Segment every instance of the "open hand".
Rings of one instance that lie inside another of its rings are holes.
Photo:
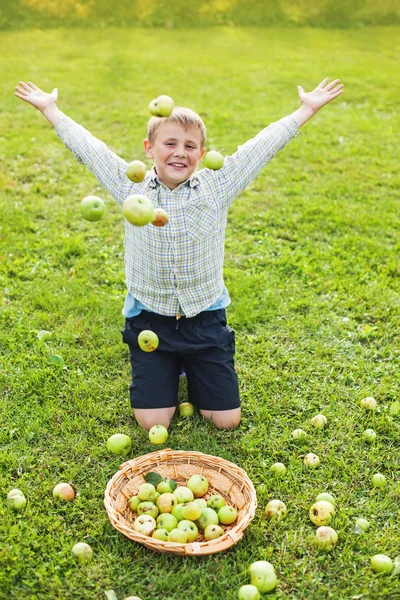
[[[42,112],[49,106],[52,104],[56,104],[58,97],[58,91],[56,87],[50,94],[44,92],[34,84],[30,82],[27,83],[19,82],[15,89],[14,95],[24,101],[32,105]]]
[[[315,112],[328,103],[343,93],[343,89],[344,85],[340,83],[340,79],[336,79],[329,84],[329,78],[325,78],[312,92],[305,93],[303,88],[301,86],[297,86],[301,103],[307,105]]]

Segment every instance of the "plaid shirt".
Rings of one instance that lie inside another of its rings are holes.
[[[205,310],[216,302],[224,290],[223,273],[224,244],[227,214],[230,204],[260,172],[264,165],[293,138],[298,134],[298,123],[291,117],[286,117],[262,130],[258,135],[244,144],[231,156],[225,158],[224,168],[216,171],[205,169],[198,171],[172,191],[158,180],[154,168],[147,173],[143,182],[135,184],[126,176],[127,162],[108,149],[106,145],[68,117],[64,117],[56,124],[56,131],[58,136],[74,155],[78,162],[85,164],[93,173],[105,189],[121,206],[128,196],[135,193],[143,194],[152,200],[154,206],[163,208],[169,215],[168,225],[162,227],[146,226],[137,228],[125,220],[125,269],[127,289],[133,297],[154,312],[171,317],[179,312],[191,317]]]

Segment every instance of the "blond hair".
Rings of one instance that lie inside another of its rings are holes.
[[[147,138],[151,143],[154,141],[155,135],[160,125],[167,122],[177,123],[183,126],[187,130],[189,127],[196,126],[200,129],[201,145],[202,149],[205,145],[206,137],[206,128],[200,116],[192,110],[188,108],[175,106],[172,113],[169,117],[153,117],[148,121]]]

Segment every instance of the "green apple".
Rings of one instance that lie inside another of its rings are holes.
[[[174,106],[174,102],[172,98],[166,95],[160,95],[160,96],[152,100],[149,105],[149,110],[151,115],[159,117],[169,117],[172,113]]]
[[[172,493],[167,492],[162,494],[158,497],[156,503],[158,508],[161,514],[167,513],[171,513],[173,508],[177,505],[178,502],[176,496]]]
[[[220,537],[224,534],[224,530],[218,525],[210,524],[205,528],[204,533],[204,538],[208,541],[219,538]]]
[[[7,504],[11,507],[16,511],[22,511],[25,507],[27,503],[26,497],[21,490],[17,489],[12,489],[7,495]]]
[[[156,521],[152,516],[145,514],[137,516],[133,524],[133,530],[146,536],[151,536],[156,528]]]
[[[275,570],[272,564],[267,561],[256,561],[250,565],[249,569],[251,584],[255,586],[261,593],[268,592],[272,590],[276,587],[277,583],[277,579],[276,575]]]
[[[375,441],[376,437],[376,432],[372,429],[366,429],[363,433],[363,437],[367,442],[371,443]]]
[[[145,177],[146,173],[146,165],[142,161],[138,160],[133,160],[128,166],[126,172],[127,177],[134,183],[139,183],[143,181]]]
[[[200,529],[204,530],[209,525],[213,524],[214,525],[219,525],[219,518],[217,512],[212,509],[207,507],[202,509],[201,514],[199,518],[196,523]]]
[[[321,501],[325,501],[329,502],[334,506],[336,505],[336,501],[334,497],[330,494],[325,492],[321,493],[315,498],[316,502]]]
[[[306,438],[307,435],[305,431],[299,428],[293,431],[292,434],[293,439],[297,440]]]
[[[229,525],[236,521],[237,517],[237,510],[235,507],[231,506],[222,506],[218,511],[218,518],[220,523],[225,525]]]
[[[391,405],[389,411],[391,415],[398,415],[400,412],[400,401],[395,401],[391,403]]]
[[[154,209],[153,218],[151,224],[157,227],[162,227],[166,225],[168,223],[169,219],[168,213],[163,209],[161,208],[156,208]]]
[[[193,502],[194,498],[194,494],[193,493],[188,487],[184,486],[178,486],[174,491],[173,493],[179,503]]]
[[[117,433],[109,437],[107,441],[107,450],[112,453],[118,456],[126,456],[129,452],[131,448],[132,444],[130,437],[124,434]]]
[[[338,536],[336,532],[333,528],[326,526],[320,526],[316,531],[315,539],[315,543],[318,548],[323,550],[328,551],[332,550],[335,546],[338,540]]]
[[[270,467],[270,471],[277,474],[284,476],[286,473],[286,468],[284,464],[280,462],[276,462]]]
[[[159,339],[156,333],[150,330],[142,330],[138,336],[138,344],[141,349],[145,352],[152,352],[156,350],[159,344]]]
[[[148,433],[150,442],[156,445],[164,444],[168,437],[168,432],[167,428],[160,424],[159,424],[152,426]]]
[[[266,506],[265,511],[265,515],[268,520],[275,520],[279,522],[287,513],[287,508],[285,504],[280,500],[274,499],[269,502]]]
[[[201,507],[193,501],[192,502],[184,503],[182,506],[182,515],[184,518],[184,520],[188,520],[193,521],[197,520],[200,516],[201,514]]]
[[[193,405],[189,402],[182,402],[184,403],[180,403],[178,408],[180,416],[184,417],[188,417],[193,415],[195,410]]]
[[[188,533],[187,532],[177,528],[174,529],[168,533],[168,542],[183,543],[188,543],[189,539]]]
[[[223,155],[218,152],[214,150],[212,150],[208,152],[207,151],[204,162],[206,168],[214,170],[218,170],[222,168],[224,165],[224,159]]]
[[[144,483],[140,485],[139,484],[138,493],[139,494],[137,494],[141,501],[148,501],[152,502],[157,501],[160,496],[157,495],[158,493],[153,485],[149,483]]]
[[[74,488],[73,490],[72,486],[67,483],[59,483],[54,487],[53,492],[53,497],[58,500],[65,501],[71,501],[74,499],[75,495]]]
[[[333,505],[329,502],[325,501],[319,501],[312,505],[309,511],[310,520],[317,526],[324,526],[329,524],[332,518],[335,513],[335,509]]]
[[[203,498],[197,498],[193,501],[200,506],[202,508],[208,507],[207,506],[207,500],[206,500]]]
[[[140,515],[147,514],[151,516],[155,519],[157,518],[159,514],[159,510],[158,508],[153,502],[149,501],[143,501],[138,505],[137,510],[138,515]]]
[[[312,453],[308,453],[304,458],[304,465],[309,468],[316,468],[320,465],[320,460],[318,456]]]
[[[71,551],[76,560],[81,563],[89,562],[93,556],[93,551],[89,544],[83,542],[79,542],[73,546]]]
[[[152,537],[153,538],[163,541],[168,541],[168,530],[164,529],[157,529],[153,532]]]
[[[183,504],[178,504],[172,509],[171,513],[177,520],[179,522],[183,520],[184,518],[182,514],[182,510]]]
[[[128,596],[130,597],[126,597],[122,600],[143,600],[140,597],[136,596]]]
[[[105,205],[104,201],[100,198],[95,196],[87,196],[81,201],[80,206],[80,212],[82,217],[87,220],[93,222],[100,220],[103,215],[105,211]]]
[[[372,478],[372,483],[374,487],[380,488],[384,488],[386,485],[386,480],[385,476],[379,473],[375,474],[374,474]]]
[[[167,532],[171,531],[177,527],[178,525],[178,520],[172,514],[168,513],[164,513],[159,515],[156,521],[158,530],[159,529],[163,529],[167,531]]]
[[[361,400],[360,404],[362,408],[375,411],[377,407],[377,403],[374,397],[366,397]]]
[[[313,424],[315,428],[319,429],[323,429],[327,423],[327,418],[322,414],[318,414],[311,419],[311,423]]]
[[[178,523],[177,528],[187,533],[189,542],[192,542],[197,538],[198,534],[198,529],[194,522],[190,520],[184,519]]]
[[[134,226],[143,226],[149,223],[153,220],[154,210],[154,206],[151,200],[145,196],[140,194],[134,194],[126,198],[123,204],[123,208],[122,209],[124,217]]]
[[[132,511],[135,512],[137,511],[138,506],[141,502],[141,500],[138,495],[134,495],[136,496],[131,497],[129,501],[129,505]]]
[[[164,478],[157,486],[157,490],[160,494],[169,493],[173,494],[172,493],[177,486],[175,481],[168,478]]]
[[[238,596],[238,600],[260,600],[261,596],[258,590],[254,585],[248,584],[249,585],[244,585],[239,588]]]
[[[207,502],[207,506],[213,509],[218,511],[221,508],[226,505],[226,501],[225,500],[221,495],[217,494],[213,494],[208,498]]]
[[[370,524],[368,520],[364,518],[358,518],[355,523],[354,533],[362,533],[366,532],[369,528]]]
[[[389,556],[382,554],[376,554],[371,559],[371,567],[373,571],[377,573],[381,573],[390,574],[394,566],[393,562]]]
[[[189,488],[195,497],[198,498],[206,494],[209,486],[207,478],[200,474],[196,474],[191,476],[187,482],[187,488]]]

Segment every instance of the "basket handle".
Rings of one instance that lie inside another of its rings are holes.
[[[207,551],[211,548],[213,549],[213,553],[217,553],[224,550],[228,549],[232,545],[226,543],[226,538],[229,537],[234,541],[234,545],[242,539],[243,535],[243,530],[236,531],[232,530],[218,540],[214,540],[214,541],[207,544]],[[201,550],[204,543],[193,542],[193,543],[185,545],[185,555],[200,555],[202,554]],[[207,554],[211,554],[208,551]]]

